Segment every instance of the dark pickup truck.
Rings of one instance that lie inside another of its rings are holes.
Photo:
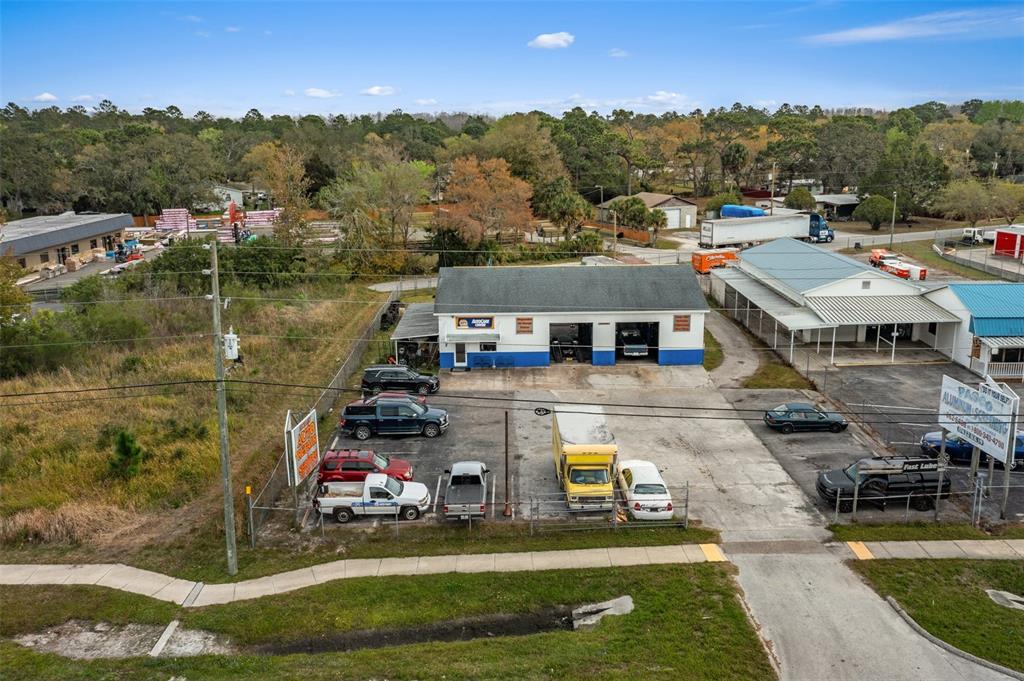
[[[352,436],[359,440],[365,440],[374,435],[421,434],[429,438],[437,437],[447,430],[449,423],[448,413],[444,410],[429,407],[407,400],[387,399],[378,401],[369,405],[356,403],[346,406],[339,423],[340,430],[343,434]]]
[[[446,518],[467,520],[473,517],[484,517],[486,513],[486,496],[487,476],[489,471],[483,463],[476,461],[462,461],[454,464],[451,469],[447,471],[449,479],[444,496],[443,512]]]
[[[816,485],[819,496],[832,508],[838,507],[838,511],[844,513],[853,511],[854,492],[859,480],[858,504],[870,504],[884,509],[889,503],[901,509],[907,504],[915,510],[924,511],[934,508],[936,497],[947,498],[951,487],[949,477],[943,477],[941,491],[939,487],[939,464],[935,459],[912,457],[877,457],[862,459],[844,469],[826,470],[819,474]]]

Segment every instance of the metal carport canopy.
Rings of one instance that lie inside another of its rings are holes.
[[[712,271],[712,276],[722,280],[737,291],[788,329],[794,331],[827,328],[833,328],[836,324],[824,321],[812,311],[789,300],[755,280],[745,273],[735,268],[727,267]]]
[[[418,338],[424,338],[438,335],[438,322],[434,314],[434,303],[411,303],[407,308],[391,336],[391,340],[404,340]]]
[[[979,337],[980,342],[993,349],[1010,348],[1024,347],[1024,336],[1012,336],[1010,337]]]
[[[881,296],[810,296],[806,297],[807,305],[822,319],[834,325],[897,324],[959,322],[959,318],[920,295],[885,295]]]

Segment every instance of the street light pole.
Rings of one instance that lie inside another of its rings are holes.
[[[237,554],[229,450],[226,396],[224,381],[223,340],[221,326],[217,243],[215,239],[209,246],[211,253],[212,309],[213,321],[213,345],[215,370],[221,469],[223,492],[225,534],[228,574],[234,576],[237,572]]]
[[[895,221],[896,213],[896,209],[897,193],[895,190],[893,193],[893,207],[891,223],[889,249],[893,250],[894,232]]]
[[[773,161],[772,166],[772,171],[769,178],[770,180],[770,215],[773,215],[774,205],[775,174],[776,168],[776,162]]]

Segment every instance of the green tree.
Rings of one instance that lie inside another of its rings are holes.
[[[649,229],[653,235],[649,245],[655,247],[661,230],[667,226],[667,216],[664,211],[655,209],[649,211],[645,223],[645,227]]]
[[[108,462],[108,470],[110,475],[121,480],[128,480],[136,476],[140,472],[145,453],[132,434],[122,429],[117,435],[115,440],[112,454]]]
[[[528,182],[535,190],[544,184],[566,174],[566,170],[558,149],[551,138],[551,131],[541,124],[540,118],[533,114],[513,114],[502,118],[489,128],[479,141],[480,158],[502,158],[507,162],[512,175]]]
[[[1006,221],[1007,225],[1014,224],[1018,216],[1024,212],[1024,186],[1008,182],[994,182],[989,188],[991,195],[991,215],[1000,217]]]
[[[933,100],[928,102],[910,107],[910,109],[924,125],[927,125],[952,118],[952,116],[947,105],[943,103]]]
[[[991,194],[987,188],[979,181],[973,179],[953,181],[939,192],[934,203],[934,208],[940,212],[948,219],[964,220],[968,222],[972,228],[976,226],[977,222],[990,216],[993,210]]]
[[[816,207],[816,201],[807,188],[803,187],[798,187],[790,191],[787,195],[784,201],[784,207],[798,210],[813,211]]]
[[[292,147],[275,143],[264,143],[251,149],[245,157],[245,163],[253,169],[252,176],[255,181],[270,191],[274,203],[284,209],[274,225],[274,234],[284,245],[302,245],[309,237],[309,228],[305,214],[309,207],[309,202],[307,192],[309,181],[305,173],[305,160],[300,152]]]
[[[877,231],[884,222],[891,220],[893,211],[893,201],[883,196],[875,195],[866,198],[856,207],[852,215],[855,220],[867,222],[870,224],[872,229]]]
[[[860,186],[864,193],[890,195],[893,191],[897,191],[897,210],[904,220],[912,214],[919,214],[925,211],[938,192],[947,183],[949,174],[944,164],[930,152],[924,143],[914,141],[905,136],[897,136],[889,143],[885,152],[875,168]]]
[[[910,109],[897,109],[889,115],[885,121],[887,129],[897,129],[913,139],[919,134],[923,128],[923,124],[920,118]]]
[[[850,187],[857,187],[876,165],[885,148],[885,138],[875,121],[864,117],[835,116],[818,129],[816,135],[817,148],[816,173],[827,190],[840,190]]]
[[[19,319],[29,314],[31,302],[31,297],[22,290],[16,283],[19,278],[24,275],[24,271],[11,255],[0,255],[0,328],[20,323]]]
[[[560,229],[567,238],[581,229],[585,222],[593,217],[593,206],[572,188],[570,180],[566,177],[562,176],[544,185],[534,194],[533,201],[534,212],[548,218],[554,225]]]
[[[735,191],[731,191],[714,195],[705,203],[705,211],[717,212],[721,210],[722,206],[727,204],[742,205],[743,199],[741,195]]]

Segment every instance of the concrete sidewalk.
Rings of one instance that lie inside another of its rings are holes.
[[[58,565],[21,564],[0,566],[0,585],[48,585],[81,584],[104,586],[190,607],[228,603],[282,593],[336,580],[361,577],[400,576],[452,573],[508,572],[613,567],[638,565],[722,562],[726,560],[717,544],[689,544],[641,547],[619,547],[556,551],[340,560],[260,578],[225,584],[207,584],[178,579],[165,575],[120,564]]]

